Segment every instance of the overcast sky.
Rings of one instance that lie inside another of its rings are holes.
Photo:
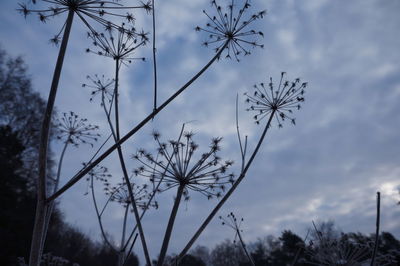
[[[262,129],[252,121],[252,114],[245,111],[243,92],[250,91],[254,83],[268,82],[270,77],[277,81],[284,70],[289,80],[299,77],[309,83],[303,108],[295,113],[297,125],[284,124],[284,128],[272,127],[246,178],[219,213],[225,215],[232,211],[246,220],[243,226],[245,241],[251,241],[270,234],[278,236],[283,229],[290,229],[303,237],[313,221],[334,220],[337,227],[344,231],[375,232],[376,191],[382,193],[381,228],[400,238],[400,210],[398,189],[400,185],[400,74],[400,16],[400,2],[396,0],[305,0],[301,1],[287,0],[253,1],[250,9],[255,12],[267,9],[269,13],[252,27],[256,30],[264,32],[264,49],[255,49],[239,63],[233,60],[222,60],[214,65],[186,91],[123,147],[127,159],[141,147],[154,151],[156,147],[150,133],[155,129],[160,130],[163,139],[175,139],[179,133],[182,123],[189,122],[186,127],[196,133],[194,138],[200,145],[200,152],[206,151],[211,138],[217,136],[223,137],[221,157],[237,161],[234,169],[237,174],[240,160],[235,128],[235,97],[239,94],[240,124],[242,133],[249,136],[249,150],[253,149]],[[157,47],[159,79],[159,103],[187,81],[214,55],[212,49],[201,46],[207,35],[193,31],[195,27],[204,25],[208,22],[201,10],[212,10],[209,1],[193,0],[189,1],[169,0],[160,2],[157,7]],[[58,49],[48,42],[62,25],[63,16],[43,24],[33,15],[26,19],[16,11],[17,1],[2,0],[0,11],[0,46],[13,56],[22,55],[29,68],[34,88],[46,99]],[[86,82],[86,75],[100,74],[112,78],[113,72],[112,60],[84,52],[91,45],[85,34],[86,30],[77,18],[73,26],[56,102],[57,112],[72,111],[100,126],[103,139],[110,134],[98,100],[90,104],[90,90],[80,85]],[[121,132],[126,132],[152,111],[152,81],[151,44],[139,51],[136,55],[146,57],[146,62],[135,62],[121,71]],[[95,239],[101,238],[91,199],[84,195],[87,185],[85,181],[81,181],[61,197],[60,206],[68,222],[79,227]],[[190,201],[181,204],[168,253],[179,252],[216,202],[192,192]],[[160,210],[148,212],[144,220],[144,227],[152,258],[158,254],[174,195],[172,191],[158,196]],[[84,146],[78,149],[72,148],[68,150],[62,176],[62,184],[80,167],[81,162],[88,160],[95,150]],[[233,238],[233,232],[214,219],[197,243],[211,247],[227,238]],[[118,241],[123,209],[116,207],[109,210],[105,229]],[[117,183],[121,175],[117,158],[114,154],[101,165],[108,166]],[[151,30],[150,16],[138,11],[136,25],[138,29]],[[130,171],[139,165],[129,158],[127,163]],[[52,147],[58,157],[61,145],[55,142]],[[139,243],[134,249],[141,257],[141,249]]]

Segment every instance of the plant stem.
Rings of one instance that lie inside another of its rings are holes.
[[[125,258],[125,241],[126,227],[127,219],[129,208],[130,203],[127,203],[127,205],[125,208],[125,210],[123,222],[123,228],[121,238],[120,247],[118,257],[118,266],[122,266],[124,262]]]
[[[55,193],[47,198],[46,202],[49,202],[57,198],[61,195],[76,183],[88,173],[92,169],[111,154],[113,152],[121,145],[125,142],[145,125],[150,121],[162,110],[178,96],[184,91],[196,80],[218,59],[223,51],[227,46],[229,42],[226,42],[225,44],[213,58],[194,76],[184,85],[177,91],[172,95],[161,105],[127,133],[116,143],[107,150],[101,154],[98,158],[88,165],[87,164],[86,168],[77,173],[74,177]]]
[[[243,240],[239,229],[236,229],[237,234],[239,238],[241,245],[248,259],[252,266],[255,266],[254,260],[253,259],[249,253],[248,252],[246,248],[245,244]]]
[[[69,136],[65,143],[62,151],[60,157],[58,165],[57,173],[53,191],[54,194],[58,189],[60,178],[62,166],[64,156],[70,140],[70,136]],[[41,250],[43,250],[45,243],[46,238],[51,216],[55,205],[55,201],[54,201],[48,204],[48,209],[46,213],[45,227],[44,230],[43,237],[41,245]]]
[[[157,107],[157,72],[156,53],[156,35],[155,16],[155,7],[154,0],[152,0],[152,14],[153,32],[153,66],[154,84],[154,106],[153,111],[155,111]]]
[[[39,173],[37,187],[37,203],[31,247],[30,253],[29,264],[31,266],[39,266],[42,253],[41,247],[45,226],[47,208],[46,195],[46,173],[48,154],[47,155],[51,119],[57,92],[60,77],[64,59],[72,24],[73,20],[74,12],[73,10],[69,10],[65,28],[54,72],[49,95],[45,112],[42,124],[40,141],[39,146]]]
[[[245,167],[241,173],[239,177],[229,190],[220,201],[205,220],[191,239],[185,247],[178,256],[178,260],[181,260],[186,253],[188,252],[191,247],[213,218],[235,190],[246,175],[246,174],[254,159],[264,139],[267,132],[270,127],[272,119],[275,113],[275,110],[273,110],[266,125],[257,145],[247,163]]]
[[[101,233],[106,244],[108,244],[111,249],[116,252],[117,252],[116,248],[114,247],[108,239],[103,226],[101,219],[101,215],[102,215],[99,211],[96,199],[94,189],[95,191],[94,186],[93,177],[91,177],[91,193],[95,209],[101,232]]]
[[[145,256],[146,262],[149,266],[151,266],[151,261],[147,246],[145,237],[138,210],[137,207],[129,177],[122,151],[122,147],[119,145],[117,149],[119,159],[123,173],[124,179],[127,186],[136,221],[137,226],[138,228],[143,250]],[[115,138],[115,142],[118,143],[120,139],[119,122],[119,94],[118,90],[119,82],[119,70],[120,62],[117,58],[115,61],[116,65],[115,70],[115,83],[114,98],[115,102],[114,106],[115,110],[115,131],[116,135]]]
[[[166,230],[159,257],[157,262],[157,266],[162,266],[164,261],[172,231],[174,223],[180,203],[181,199],[184,189],[184,185],[180,185],[177,190],[177,192],[173,207],[171,213],[168,224]]]
[[[376,225],[376,230],[374,248],[373,253],[370,266],[374,266],[375,265],[375,261],[379,244],[379,238],[380,220],[380,192],[377,192],[377,208]]]

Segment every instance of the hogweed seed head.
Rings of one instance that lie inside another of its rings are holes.
[[[29,14],[36,14],[41,22],[46,23],[49,19],[67,12],[72,11],[76,14],[89,29],[92,33],[94,29],[91,23],[94,22],[101,25],[107,29],[114,29],[118,30],[122,28],[107,18],[118,18],[123,19],[132,24],[135,20],[133,14],[126,12],[127,10],[138,9],[144,9],[147,13],[150,7],[151,11],[151,4],[142,2],[137,6],[126,6],[116,1],[92,0],[42,0],[49,6],[36,9],[30,9],[27,4],[19,3],[19,7],[17,11],[24,15],[25,19]],[[65,23],[58,33],[49,41],[56,45],[59,43],[60,36],[65,28]]]
[[[225,10],[218,4],[216,0],[214,0],[210,3],[215,10],[215,15],[210,14],[203,9],[203,13],[209,18],[210,22],[207,23],[205,27],[196,26],[195,31],[202,31],[208,34],[208,39],[202,43],[205,46],[215,46],[215,51],[219,52],[224,46],[228,42],[227,46],[225,48],[227,52],[225,56],[227,58],[232,58],[232,56],[239,62],[239,55],[250,55],[251,53],[249,48],[253,48],[258,47],[263,48],[263,46],[257,42],[255,37],[262,36],[263,38],[264,34],[260,31],[249,29],[249,25],[256,20],[263,18],[267,11],[261,11],[250,16],[245,15],[251,4],[246,0],[241,8],[237,10],[234,0],[230,0],[230,3]]]
[[[231,228],[235,231],[235,234],[234,243],[236,243],[236,239],[239,233],[244,232],[240,228],[244,220],[242,217],[239,221],[236,217],[233,212],[230,212],[227,216],[226,218],[219,216],[219,218],[222,222],[221,221],[222,225],[225,225]]]
[[[128,189],[127,184],[124,180],[116,185],[112,185],[108,182],[104,182],[104,190],[106,195],[109,196],[111,201],[121,204],[125,207],[129,204],[131,204],[131,200]],[[142,185],[135,185],[131,184],[132,189],[135,201],[137,206],[143,209],[150,207],[158,208],[158,204],[156,201],[152,201],[148,207],[147,204],[148,200],[151,198],[151,194],[147,191],[148,186],[146,184]]]
[[[93,142],[97,141],[100,134],[92,132],[98,130],[99,126],[92,125],[87,123],[87,119],[79,118],[79,116],[71,111],[67,113],[63,113],[62,117],[57,120],[56,124],[57,130],[57,139],[63,140],[76,146],[78,146],[82,143],[85,144],[89,144],[93,147]]]
[[[138,58],[132,56],[135,51],[140,47],[145,45],[149,39],[148,38],[148,34],[143,31],[137,33],[135,28],[127,29],[125,28],[125,24],[122,24],[118,30],[115,30],[111,27],[107,29],[105,33],[100,33],[93,31],[88,32],[87,36],[91,39],[93,44],[97,48],[93,49],[88,48],[86,51],[92,53],[102,56],[108,57],[121,62],[125,64],[130,63],[134,60],[146,60],[142,57]]]
[[[106,99],[110,102],[112,101],[114,89],[113,87],[115,80],[113,79],[105,78],[104,74],[100,77],[96,74],[93,79],[92,77],[88,75],[87,78],[91,83],[92,84],[82,84],[82,87],[87,87],[92,89],[90,101],[94,101],[93,100],[95,96],[100,94],[102,98]]]
[[[211,143],[209,151],[204,153],[196,157],[196,151],[199,146],[193,140],[194,132],[183,132],[185,133],[176,140],[171,140],[167,143],[161,142],[159,133],[152,133],[158,147],[156,156],[155,156],[141,148],[133,157],[135,160],[139,161],[142,165],[134,170],[134,174],[148,178],[154,185],[161,181],[161,185],[158,192],[162,192],[174,187],[180,186],[184,187],[183,195],[185,200],[189,200],[189,190],[199,192],[209,199],[216,197],[220,197],[228,184],[234,184],[234,175],[227,173],[228,168],[234,163],[231,161],[222,162],[221,158],[216,155],[220,149],[219,144],[222,138],[214,138]]]
[[[301,105],[305,100],[304,95],[307,82],[301,82],[299,78],[298,78],[291,82],[284,80],[286,72],[282,72],[278,86],[276,87],[271,78],[269,84],[260,83],[253,86],[254,90],[254,93],[244,93],[247,97],[246,101],[250,106],[247,111],[255,112],[254,119],[258,125],[262,119],[274,112],[274,117],[278,124],[279,129],[283,126],[283,121],[289,120],[293,125],[297,124],[293,115],[293,111],[301,109]]]
[[[89,181],[92,179],[94,179],[102,182],[105,183],[109,182],[109,179],[112,178],[112,175],[111,175],[106,167],[97,165],[88,172],[86,180]],[[88,163],[82,163],[83,167],[83,169],[87,167]]]

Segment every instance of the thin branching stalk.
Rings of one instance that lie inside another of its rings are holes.
[[[154,106],[153,111],[156,110],[157,106],[157,71],[156,52],[156,29],[155,22],[156,24],[155,17],[155,5],[154,0],[152,0],[152,14],[153,32],[153,37],[152,41],[153,45],[153,66],[154,84]]]
[[[59,52],[54,72],[49,95],[42,125],[40,142],[39,147],[39,173],[37,185],[37,197],[38,195],[36,210],[33,233],[31,245],[29,264],[31,266],[39,266],[42,253],[41,246],[42,248],[42,240],[44,237],[47,207],[46,200],[46,173],[48,154],[49,130],[50,132],[51,119],[55,101],[65,54],[68,42],[74,15],[74,10],[69,10],[62,41]]]
[[[47,198],[46,202],[52,201],[56,199],[80,180],[92,169],[106,158],[113,152],[121,145],[125,142],[145,125],[150,121],[162,110],[169,104],[178,96],[183,92],[195,81],[219,58],[221,54],[228,44],[229,39],[225,44],[205,66],[185,84],[165,101],[150,114],[126,134],[116,143],[109,148],[109,149],[102,153],[99,157],[89,164],[83,169],[74,176],[61,188],[54,194]]]
[[[239,229],[236,229],[236,232],[239,238],[239,240],[241,244],[242,248],[244,251],[248,259],[252,266],[255,266],[254,260],[253,259],[249,253],[243,240]]]
[[[162,176],[153,190],[150,197],[140,216],[140,220],[142,219],[146,212],[149,208],[159,188],[160,187],[164,177],[167,170],[166,169]],[[137,225],[135,225],[124,247],[124,249],[126,248],[134,234],[137,228]],[[171,162],[168,162],[167,167],[168,168],[170,163]],[[183,131],[183,126],[182,128],[181,135]]]
[[[138,236],[138,234],[136,234],[131,245],[126,257],[122,265],[123,266],[125,266],[131,254],[133,248]]]
[[[220,209],[227,200],[236,189],[245,176],[255,157],[260,147],[263,142],[267,132],[271,125],[271,123],[275,113],[275,109],[271,113],[267,123],[263,131],[258,143],[253,152],[246,165],[238,178],[229,190],[220,201],[205,220],[184,248],[180,253],[177,260],[181,260],[186,254],[197,239]]]
[[[126,204],[123,222],[123,226],[121,238],[119,254],[118,255],[118,266],[122,266],[124,262],[125,258],[125,242],[126,230],[127,220],[129,208],[129,203]]]
[[[238,96],[237,94],[236,101],[236,125],[238,140],[240,150],[241,154],[241,173],[244,169],[245,163],[245,159],[247,148],[247,135],[245,136],[245,140],[243,145],[242,142],[242,141],[239,128],[238,109]]]
[[[58,189],[61,173],[62,165],[65,153],[70,142],[69,136],[65,143],[61,153],[57,169],[57,172],[55,181],[53,189],[53,193],[55,193]],[[44,248],[46,238],[51,217],[55,205],[55,201],[54,201],[50,203],[49,204],[48,209],[46,213],[45,227],[43,235],[41,250],[45,249]]]
[[[123,173],[124,179],[127,185],[128,190],[131,201],[134,214],[139,232],[140,237],[147,265],[151,265],[151,261],[147,246],[143,229],[137,207],[128,173],[124,159],[121,146],[118,146],[117,149],[119,159]],[[114,98],[115,104],[114,102],[115,118],[115,142],[118,143],[120,139],[119,122],[119,100],[118,102],[119,94],[118,90],[119,82],[119,72],[120,62],[118,58],[115,61],[116,66],[115,67],[115,81]]]
[[[377,208],[376,223],[376,227],[375,240],[373,253],[370,266],[374,266],[375,265],[376,255],[377,257],[377,252],[379,244],[379,239],[380,221],[380,192],[377,192]]]
[[[180,185],[177,190],[177,192],[173,207],[170,216],[166,230],[159,257],[157,261],[157,266],[162,266],[164,261],[171,235],[176,216],[184,190],[184,185]]]
[[[92,198],[94,205],[96,214],[100,228],[101,233],[106,244],[110,246],[113,250],[113,251],[117,252],[116,248],[114,247],[108,239],[103,226],[101,218],[104,208],[100,213],[98,208],[97,201],[95,195],[95,193],[93,177],[92,176],[90,181],[91,183],[91,192]],[[112,196],[111,194],[110,199]],[[108,202],[107,203],[108,205]]]

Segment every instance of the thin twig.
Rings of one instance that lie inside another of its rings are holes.
[[[375,261],[379,244],[379,238],[380,220],[380,192],[377,192],[377,208],[376,223],[376,227],[375,240],[373,253],[370,266],[374,266],[375,265]]]
[[[153,33],[153,66],[154,84],[154,106],[153,111],[155,111],[157,107],[157,71],[156,52],[156,39],[155,12],[155,5],[154,0],[152,0],[152,15]]]

